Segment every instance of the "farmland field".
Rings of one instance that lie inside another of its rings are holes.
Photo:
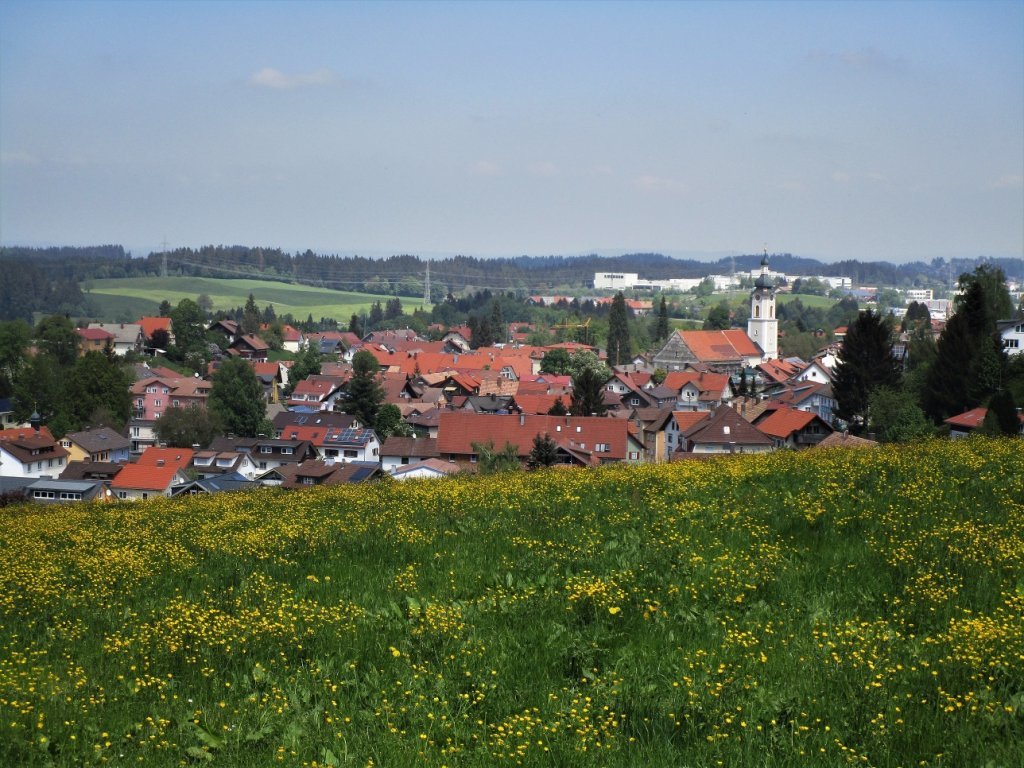
[[[185,297],[194,300],[201,294],[209,295],[216,309],[227,310],[244,305],[251,292],[261,309],[272,303],[277,315],[291,313],[297,320],[303,320],[311,313],[316,320],[326,316],[347,323],[352,314],[368,309],[375,300],[383,303],[391,297],[338,291],[313,286],[260,280],[193,277],[93,279],[83,287],[103,318],[114,321],[120,313],[135,318],[143,314],[155,314],[161,301],[167,299],[173,306]],[[411,305],[420,303],[415,298],[402,297],[403,303]]]
[[[0,520],[0,765],[418,766],[1019,766],[1024,749],[1024,457],[1020,441],[963,440],[855,451],[831,450],[664,465],[538,472],[427,482],[88,506],[8,508]]]

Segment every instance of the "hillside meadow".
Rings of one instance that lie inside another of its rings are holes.
[[[194,300],[201,294],[209,295],[216,309],[227,310],[244,305],[251,292],[260,308],[272,303],[277,315],[291,314],[298,320],[305,320],[311,313],[316,321],[322,317],[333,318],[346,324],[353,314],[368,310],[375,301],[383,303],[393,297],[340,291],[308,285],[260,280],[170,276],[166,278],[157,277],[102,279],[88,281],[83,287],[99,314],[112,322],[120,315],[136,318],[142,315],[155,315],[160,302],[166,299],[174,306],[183,298]],[[403,304],[418,305],[416,298],[403,297]]]
[[[1020,766],[1024,748],[1024,454],[1019,441],[969,440],[866,450],[835,450],[661,465],[544,472],[284,493],[280,491],[133,504],[6,509],[0,519],[0,753],[2,765],[291,766]]]

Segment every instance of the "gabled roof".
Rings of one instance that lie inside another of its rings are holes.
[[[170,487],[179,469],[178,467],[169,465],[161,466],[142,464],[130,464],[125,466],[111,482],[110,489],[154,491],[163,492]]]
[[[313,485],[332,485],[364,482],[381,475],[380,465],[370,462],[354,462],[329,464],[320,460],[312,460],[286,468],[281,468],[281,474],[284,479],[281,488],[299,489],[310,485],[303,482],[303,478],[313,479]]]
[[[672,416],[680,431],[685,434],[687,431],[691,430],[710,416],[710,411],[673,411]]]
[[[798,406],[806,402],[816,395],[828,398],[834,398],[831,384],[826,382],[813,382],[809,381],[791,385],[781,392],[772,397],[771,401],[777,403]]]
[[[286,430],[289,426],[332,427],[339,429],[352,428],[356,422],[354,415],[330,411],[315,411],[311,413],[304,413],[293,411],[286,411],[276,415],[273,419],[274,430]]]
[[[242,346],[246,346],[250,348],[254,351],[269,351],[269,345],[259,337],[253,334],[246,334],[233,341],[230,347],[235,348]]]
[[[879,444],[875,441],[852,435],[846,432],[842,432],[834,431],[817,444],[815,447],[820,448],[845,447],[856,448],[875,447]]]
[[[129,439],[106,427],[66,434],[64,438],[91,454],[107,450],[112,451],[129,448],[131,443]]]
[[[744,419],[729,406],[720,406],[705,420],[698,423],[683,433],[687,440],[694,444],[730,445],[745,446],[773,446],[771,439]]]
[[[987,413],[987,408],[982,407],[978,407],[948,418],[943,421],[953,427],[958,427],[964,429],[972,430],[980,426],[984,420]]]
[[[108,332],[113,336],[115,341],[119,343],[126,343],[135,344],[138,340],[142,332],[141,326],[137,324],[126,323],[122,324],[116,323],[90,323],[88,328],[93,329],[99,328]]]
[[[560,399],[567,410],[571,404],[571,396],[560,394],[529,394],[517,393],[512,399],[512,404],[524,413],[529,414],[548,414],[552,407],[554,407],[556,401]]]
[[[258,487],[258,482],[249,479],[237,472],[233,472],[199,480],[195,480],[175,486],[171,489],[172,498],[195,490],[210,494],[215,493],[240,491]]]
[[[172,329],[172,322],[170,317],[147,317],[139,318],[139,324],[145,337],[148,339],[152,338],[153,333],[158,330],[163,330],[170,333]]]
[[[831,427],[814,412],[798,410],[786,407],[781,407],[772,411],[756,422],[757,429],[771,437],[783,440],[805,428],[813,422],[816,421],[831,432]]]
[[[76,328],[75,332],[80,338],[91,341],[103,342],[107,340],[113,340],[115,335],[101,328]]]
[[[70,461],[60,475],[61,479],[78,480],[108,480],[116,476],[126,465],[108,462]]]
[[[412,456],[425,457],[439,457],[436,438],[393,436],[387,438],[381,446],[380,451],[380,457],[408,457]]]
[[[190,464],[194,455],[194,451],[190,449],[176,448],[165,448],[150,446],[141,454],[136,463],[138,465],[157,467],[163,461],[163,466],[178,469],[182,469]]]
[[[405,475],[418,471],[427,470],[438,475],[450,475],[458,473],[462,469],[457,464],[445,461],[435,458],[429,458],[421,461],[397,467],[391,471],[391,475],[399,480]]]
[[[738,329],[728,330],[677,330],[676,333],[680,335],[688,348],[700,360],[704,362],[728,361],[751,357],[759,357],[763,354],[761,349],[748,337],[745,331]]]

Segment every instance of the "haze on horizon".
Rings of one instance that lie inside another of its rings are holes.
[[[903,261],[975,256],[1024,257],[1024,1],[939,2],[432,3],[46,2],[7,0],[0,4],[0,241],[5,245],[77,245],[119,243],[132,250],[234,243],[333,253],[497,256],[637,252],[716,256],[769,250],[816,258]]]

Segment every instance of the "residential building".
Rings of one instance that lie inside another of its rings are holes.
[[[320,460],[311,460],[282,470],[283,480],[281,488],[292,489],[343,484],[362,483],[381,478],[382,474],[379,463],[373,462],[330,463]]]
[[[143,500],[159,497],[170,497],[173,486],[190,481],[183,470],[172,464],[158,463],[152,464],[129,464],[110,482],[110,490],[115,498],[128,501]]]
[[[112,347],[115,354],[123,356],[129,352],[141,352],[144,347],[145,341],[141,325],[134,323],[89,323],[88,329],[100,329],[112,335]]]
[[[997,331],[1001,340],[1002,347],[1005,353],[1010,356],[1016,355],[1024,353],[1024,319],[1009,320],[1001,321],[997,324]]]
[[[814,412],[798,410],[787,407],[779,407],[763,412],[753,424],[771,439],[777,448],[807,448],[818,444],[834,431],[829,423],[823,420]]]
[[[62,503],[86,501],[107,501],[107,490],[105,484],[100,481],[53,479],[49,478],[42,478],[29,483],[25,488],[25,496],[27,500],[42,503]]]
[[[76,328],[75,332],[79,339],[78,348],[78,352],[79,356],[84,356],[88,351],[104,352],[107,348],[109,344],[112,349],[115,338],[113,334],[101,328],[90,328]]]
[[[437,459],[439,456],[436,439],[423,437],[406,437],[393,435],[385,440],[380,449],[380,457],[383,471],[392,473],[401,467],[419,463],[427,459]]]
[[[424,460],[394,468],[390,475],[396,480],[404,480],[439,479],[456,474],[461,471],[458,465],[435,458],[424,459]]]
[[[130,455],[130,440],[107,427],[103,427],[72,433],[67,433],[60,441],[61,446],[68,450],[68,462],[100,462],[123,463],[128,462]]]
[[[774,449],[774,444],[770,438],[748,422],[729,406],[721,406],[687,430],[680,434],[680,444],[672,457],[676,458],[699,454],[727,454],[768,452]]]
[[[63,471],[67,462],[68,452],[56,441],[45,427],[37,428],[30,428],[0,430],[0,476],[11,478],[30,478],[55,477]]]

